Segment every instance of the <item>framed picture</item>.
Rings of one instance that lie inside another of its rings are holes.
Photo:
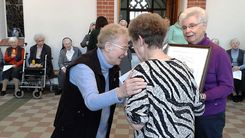
[[[173,58],[175,58],[181,61],[187,65],[192,71],[200,92],[202,92],[205,80],[206,73],[209,60],[211,51],[211,47],[207,46],[193,45],[185,45],[173,44],[169,44],[169,45],[166,50],[167,55],[168,55]]]

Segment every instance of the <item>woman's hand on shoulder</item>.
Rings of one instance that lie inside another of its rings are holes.
[[[123,99],[121,98],[125,98],[138,93],[141,92],[145,87],[146,89],[147,84],[143,78],[139,78],[135,77],[133,78],[129,78],[124,81],[123,85],[117,88],[116,89],[117,94],[118,98]]]

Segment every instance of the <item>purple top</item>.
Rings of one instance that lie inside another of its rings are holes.
[[[226,52],[223,48],[217,45],[210,41],[210,39],[205,35],[204,39],[200,42],[199,41],[198,45],[207,45],[211,47],[212,48],[210,58],[209,64],[207,70],[206,78],[203,91],[206,95],[205,107],[205,111],[203,115],[204,116],[212,115],[220,113],[225,111],[226,105],[227,96],[232,93],[233,89],[233,80],[231,64],[230,60],[227,53]]]

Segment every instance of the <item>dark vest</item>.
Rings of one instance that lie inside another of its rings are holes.
[[[243,64],[244,52],[243,50],[239,50],[238,59],[237,60],[238,66],[242,65]],[[227,51],[228,54],[231,60],[232,63],[231,50],[231,49]]]
[[[239,48],[239,52],[237,60],[238,66],[242,65],[243,63],[244,55],[244,51],[240,49]],[[245,91],[245,85],[242,84],[245,84],[245,69],[243,70],[242,71],[242,78],[240,87],[238,89],[242,91]],[[232,63],[231,51],[232,50],[228,50],[227,52],[231,60]]]
[[[96,111],[90,111],[86,106],[83,98],[77,86],[76,86],[69,82],[69,75],[66,75],[65,84],[61,97],[55,119],[54,125],[56,130],[54,131],[52,136],[53,138],[57,137],[62,138],[60,137],[67,138],[95,138],[96,136],[99,125],[102,110]],[[70,68],[80,63],[86,64],[89,67],[94,71],[99,92],[100,93],[105,92],[105,80],[101,70],[100,64],[96,52],[97,48],[90,52],[86,53],[76,60],[73,64],[69,66],[67,70],[67,74],[69,74]],[[118,87],[119,83],[118,77],[119,67],[115,66],[109,70],[109,88],[110,90]],[[109,135],[113,117],[113,114],[115,109],[115,105],[112,105],[109,119],[108,123],[108,127],[107,138],[109,138]]]
[[[17,62],[21,60],[22,60],[22,55],[21,51],[22,53],[22,48],[19,46],[16,47],[17,52],[16,50],[17,53],[16,54],[15,61]],[[8,57],[9,56],[11,56],[12,51],[12,47],[8,47],[7,50]]]

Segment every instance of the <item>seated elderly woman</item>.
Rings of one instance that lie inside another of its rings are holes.
[[[238,79],[234,78],[234,85],[235,89],[233,93],[232,94],[232,100],[235,102],[241,102],[243,99],[243,93],[245,90],[245,85],[244,87],[245,81],[245,51],[240,48],[240,42],[237,38],[233,38],[230,42],[230,45],[231,49],[227,50],[227,52],[231,60],[232,64],[232,70],[233,72],[237,71],[241,71],[242,73],[241,81],[240,79]]]
[[[7,85],[9,80],[13,79],[13,80],[15,87],[15,92],[16,92],[20,91],[19,86],[20,81],[19,81],[21,77],[21,73],[24,57],[24,50],[22,47],[18,46],[18,41],[17,37],[12,37],[8,39],[10,40],[9,41],[10,47],[9,47],[6,49],[4,57],[5,65],[12,65],[12,68],[9,69],[3,72],[2,77],[3,78],[2,87],[1,96],[4,96],[6,93]]]
[[[51,48],[43,41],[45,41],[45,37],[41,34],[36,34],[34,37],[36,44],[31,47],[30,50],[29,64],[31,63],[38,64],[42,64],[40,65],[44,67],[45,63],[45,57],[47,54],[47,65],[46,69],[47,75],[49,78],[52,78],[54,75],[52,61]]]
[[[71,63],[73,61],[76,59],[82,54],[79,48],[78,47],[74,47],[72,44],[72,39],[68,37],[64,37],[66,38],[63,38],[62,43],[62,48],[60,52],[59,57],[58,64],[60,69],[58,79],[59,84],[59,88],[58,92],[54,93],[57,95],[61,93],[61,90],[63,86],[64,76],[65,78],[66,69]]]

